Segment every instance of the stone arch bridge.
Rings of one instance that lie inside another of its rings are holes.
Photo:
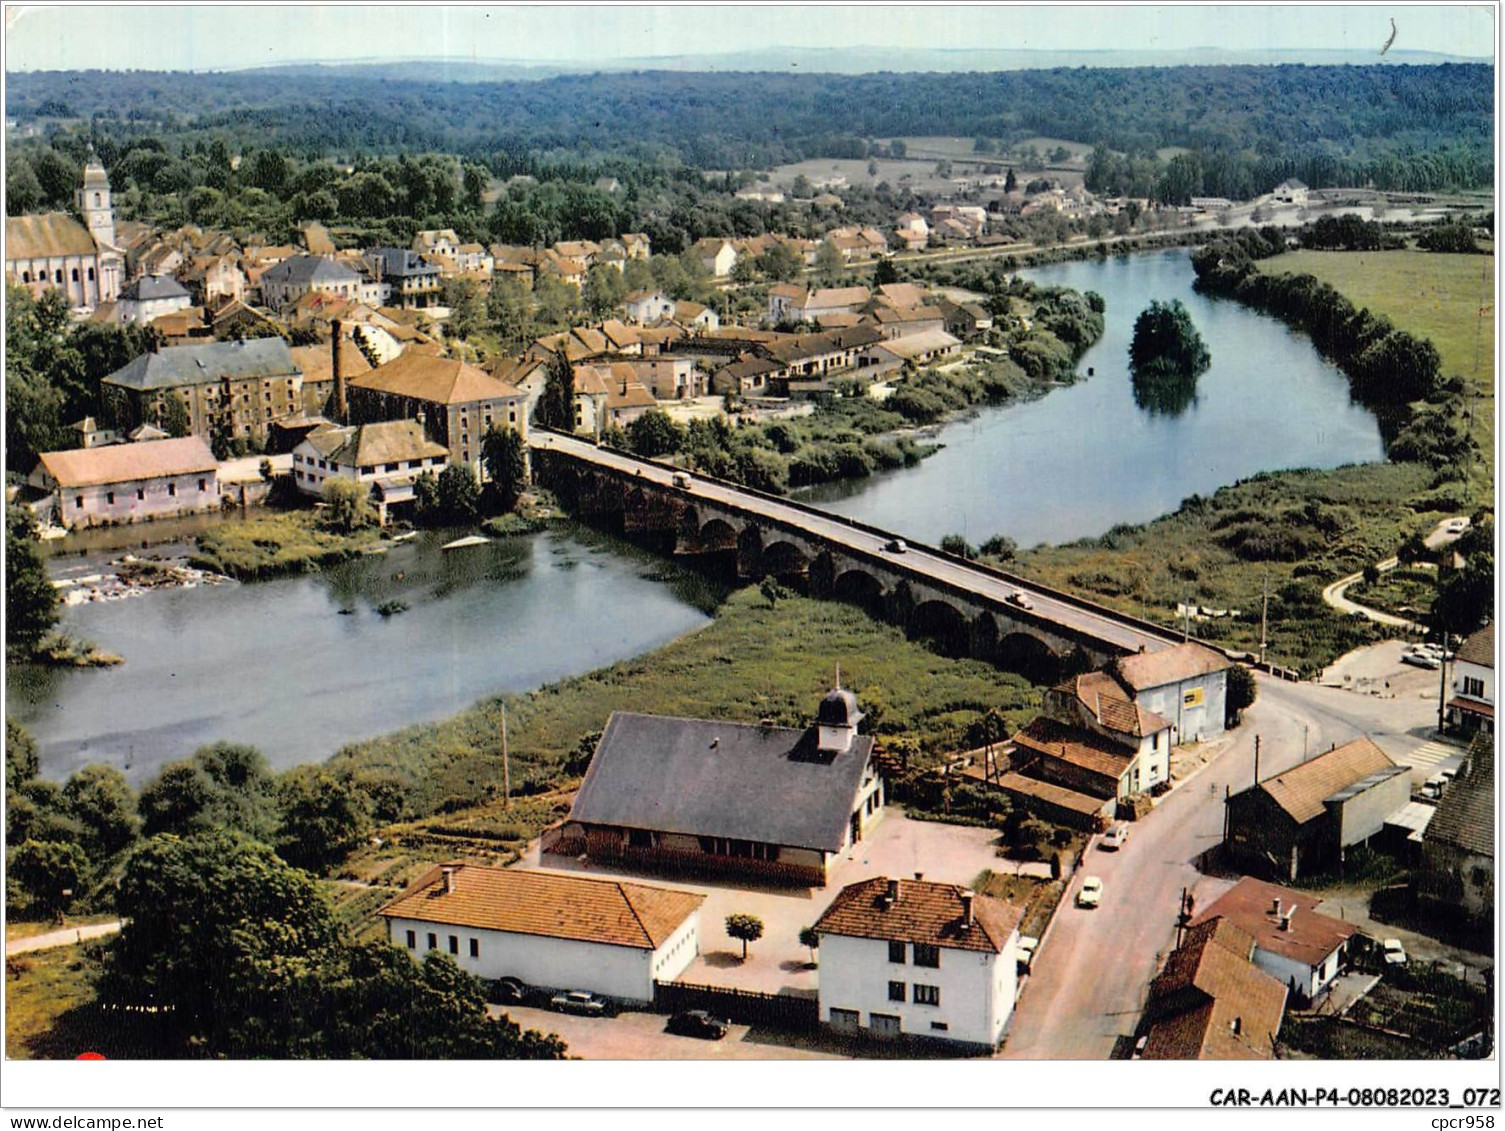
[[[1163,628],[1057,590],[914,543],[897,553],[891,547],[899,536],[781,498],[629,456],[563,435],[539,432],[530,438],[533,476],[582,519],[618,527],[626,534],[655,537],[677,555],[722,555],[743,579],[770,576],[802,582],[813,595],[858,603],[916,636],[931,638],[943,651],[1043,673],[1100,666],[1117,655],[1167,647],[1182,639]]]

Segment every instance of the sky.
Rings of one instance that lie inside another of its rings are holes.
[[[930,5],[713,5],[658,5],[378,6],[297,4],[248,6],[36,5],[6,7],[6,70],[99,69],[209,70],[315,60],[448,57],[532,62],[607,63],[615,59],[782,48],[900,47],[1064,50],[1250,48],[1378,50],[1396,20],[1396,48],[1492,58],[1495,44],[1494,10],[1486,5],[1086,5],[1078,6]]]

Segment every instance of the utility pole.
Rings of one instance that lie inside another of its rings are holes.
[[[504,809],[510,809],[510,764],[508,748],[506,714],[506,709],[504,704],[501,710],[501,724],[502,746],[504,777]]]
[[[1261,737],[1256,733],[1254,748],[1254,785],[1257,787],[1259,783],[1259,768],[1261,745]]]
[[[1442,656],[1439,671],[1439,688],[1438,731],[1439,735],[1445,732],[1445,716],[1447,696],[1447,655],[1449,639],[1449,633],[1444,629],[1442,640]]]

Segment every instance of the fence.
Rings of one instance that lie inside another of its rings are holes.
[[[778,994],[770,994],[727,987],[675,982],[655,982],[654,1006],[656,1010],[671,1013],[694,1009],[704,1010],[714,1016],[742,1024],[803,1031],[815,1030],[819,1023],[819,1007],[817,998]]]

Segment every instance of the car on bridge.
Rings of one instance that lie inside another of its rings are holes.
[[[1018,607],[1027,610],[1033,610],[1034,607],[1031,600],[1021,591],[1016,590],[1009,595],[1007,600]]]
[[[906,553],[908,548],[906,543],[901,539],[890,539],[883,548],[888,552],[898,554]]]

